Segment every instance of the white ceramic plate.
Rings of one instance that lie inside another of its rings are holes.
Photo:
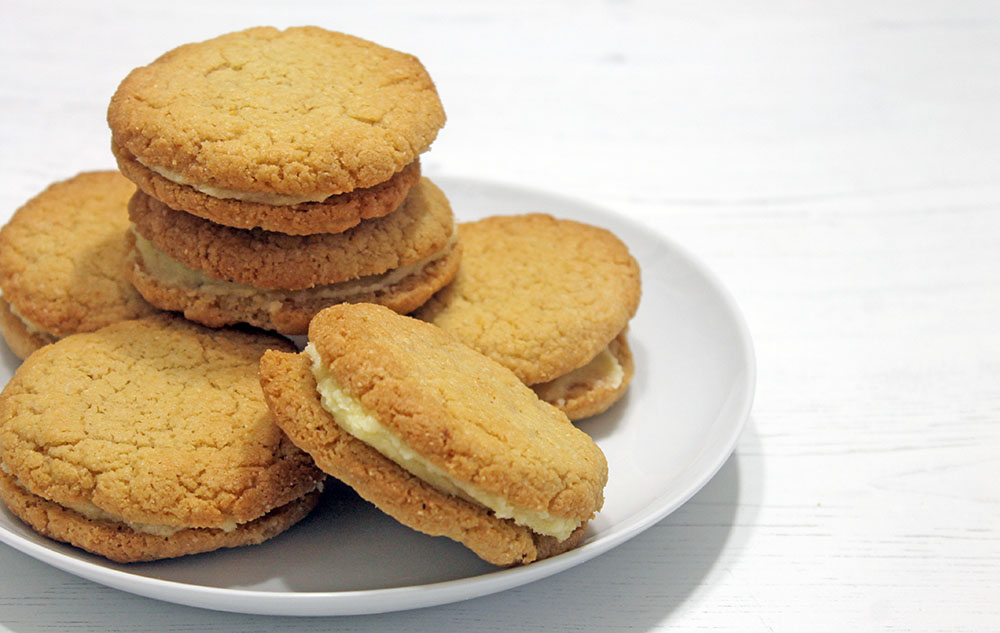
[[[706,483],[730,456],[751,407],[755,376],[752,346],[746,326],[730,296],[707,270],[663,236],[602,208],[539,192],[475,181],[442,178],[437,181],[448,195],[460,221],[499,214],[541,211],[609,228],[626,242],[642,268],[643,294],[641,306],[629,329],[636,366],[635,378],[626,397],[605,414],[579,423],[599,444],[609,460],[610,479],[602,512],[589,524],[583,545],[569,553],[520,568],[499,570],[484,563],[465,548],[444,538],[430,538],[401,526],[338,484],[329,484],[318,510],[292,530],[262,545],[146,564],[120,565],[40,537],[0,507],[0,541],[66,572],[132,593],[181,604],[236,612],[282,615],[323,615],[376,613],[448,603],[492,593],[528,583],[582,563],[635,536],[680,506]],[[0,381],[5,385],[18,361],[1,343]]]

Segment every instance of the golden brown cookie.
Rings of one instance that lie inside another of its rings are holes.
[[[623,335],[616,355],[607,346],[622,334],[637,309],[641,292],[639,267],[624,243],[606,229],[540,214],[493,217],[459,225],[459,238],[463,246],[463,261],[456,279],[415,313],[416,317],[432,322],[508,368],[528,385],[551,382],[578,369],[585,374],[557,383],[568,388],[575,384],[596,384],[605,397],[567,413],[574,419],[585,417],[578,412],[606,408],[623,394],[633,370]],[[549,402],[579,398],[548,387],[544,391]],[[617,362],[619,355],[627,366]]]
[[[65,542],[120,563],[139,562],[170,558],[228,548],[259,544],[282,533],[306,516],[316,505],[320,495],[319,491],[308,493],[255,519],[239,525],[232,529],[208,528],[183,528],[166,536],[123,527],[119,522],[88,518],[80,513],[30,493],[11,476],[0,471],[0,497],[15,516],[46,537]]]
[[[361,277],[381,274],[401,267],[418,265],[442,252],[454,236],[454,220],[450,206],[442,191],[426,178],[411,190],[401,208],[387,216],[366,221],[342,233],[295,236],[268,231],[239,229],[221,225],[173,209],[140,191],[135,194],[129,204],[130,216],[137,233],[166,255],[213,278],[250,285],[262,289],[297,290],[338,283]]]
[[[30,355],[0,394],[0,468],[7,476],[0,490],[11,511],[44,534],[118,561],[149,560],[256,542],[280,532],[302,517],[314,504],[323,476],[308,456],[294,446],[273,422],[258,385],[257,361],[266,349],[294,350],[288,340],[258,332],[207,329],[172,316],[162,315],[112,324],[97,331],[69,336]]]
[[[171,181],[145,167],[120,147],[114,146],[114,150],[121,171],[143,191],[174,209],[182,210],[214,222],[245,229],[260,228],[292,235],[303,235],[321,233],[337,233],[348,229],[364,219],[381,217],[390,213],[401,204],[410,189],[420,178],[419,159],[412,162],[388,180],[373,186],[333,195],[319,202],[303,202],[287,205],[277,205],[232,198],[218,198],[199,191],[190,186]]]
[[[258,27],[175,48],[146,66],[135,69],[123,80],[111,101],[107,116],[117,154],[136,161],[174,182],[189,185],[215,197],[244,197],[282,206],[311,201],[387,182],[428,148],[446,119],[432,80],[417,58],[355,37],[314,27],[296,27],[282,31],[268,27]]]
[[[581,540],[584,525],[602,505],[608,467],[602,452],[586,434],[575,428],[559,410],[539,400],[512,373],[433,326],[369,304],[335,306],[321,312],[310,325],[310,344],[300,355],[269,351],[261,360],[261,384],[276,421],[298,446],[310,453],[322,469],[353,487],[359,494],[407,526],[432,535],[443,535],[465,544],[485,560],[500,565],[524,564],[574,547]]]
[[[23,358],[42,345],[72,333],[91,331],[117,321],[153,314],[156,310],[141,298],[122,273],[126,254],[125,235],[128,225],[127,201],[135,190],[134,185],[115,171],[84,173],[50,186],[19,209],[0,233],[0,285],[6,305],[0,308],[0,329],[15,353]]]
[[[148,302],[163,309],[181,312],[190,320],[212,327],[244,323],[290,335],[305,334],[312,317],[324,308],[339,303],[371,302],[380,304],[400,313],[412,312],[455,277],[461,258],[461,243],[450,243],[434,258],[422,265],[397,269],[382,274],[301,290],[285,291],[260,289],[247,285],[215,280],[168,257],[134,234],[127,235],[131,250],[126,260],[126,275]]]

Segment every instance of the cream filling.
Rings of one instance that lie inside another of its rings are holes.
[[[63,503],[62,505],[78,513],[91,520],[99,520],[123,523],[128,526],[134,531],[164,537],[170,536],[186,528],[177,526],[171,526],[133,522],[103,510],[91,503]],[[234,520],[230,519],[218,528],[226,532],[230,532],[236,529],[238,525]]]
[[[24,324],[29,334],[34,334],[53,339],[58,338],[55,335],[40,327],[25,317],[8,301],[7,304],[10,312]]]
[[[609,347],[604,347],[589,363],[551,381],[531,386],[543,400],[561,406],[565,405],[567,396],[575,385],[588,385],[590,390],[603,389],[616,389],[621,385],[624,378],[624,370]]]
[[[90,520],[95,520],[121,523],[126,525],[135,532],[146,533],[163,537],[171,536],[177,532],[187,528],[175,526],[170,526],[129,521],[119,516],[105,511],[93,504],[88,502],[80,503],[58,503],[63,507],[74,511]],[[34,494],[23,484],[19,478],[10,471],[6,464],[0,463],[0,470],[12,477],[16,485],[30,494]],[[231,519],[225,522],[219,529],[228,532],[235,530],[238,526],[237,522]]]
[[[361,277],[343,282],[328,284],[300,290],[284,290],[264,289],[245,284],[217,279],[174,259],[139,234],[132,226],[131,230],[135,238],[135,245],[149,274],[167,285],[176,286],[208,293],[241,296],[259,296],[267,293],[284,296],[307,292],[309,297],[321,299],[327,298],[336,299],[370,293],[393,285],[417,272],[446,255],[458,237],[453,233],[445,247],[423,260],[379,274]]]
[[[311,366],[323,407],[344,431],[373,448],[415,476],[441,491],[478,503],[493,511],[498,518],[505,519],[509,518],[537,533],[565,540],[582,523],[578,520],[553,516],[548,512],[516,507],[502,497],[455,478],[411,449],[403,440],[379,422],[373,414],[366,410],[360,401],[343,389],[322,361],[311,342],[303,349],[312,361]]]
[[[185,178],[180,174],[161,167],[147,165],[137,160],[140,164],[173,183],[191,187],[200,192],[215,198],[224,199],[232,199],[249,202],[266,204],[274,206],[289,206],[309,202],[320,202],[335,194],[329,193],[324,193],[308,195],[294,195],[265,192],[234,190],[210,186],[193,182]]]

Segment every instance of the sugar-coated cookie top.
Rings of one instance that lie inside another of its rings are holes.
[[[17,371],[0,396],[0,458],[5,469],[34,494],[67,506],[90,504],[107,513],[134,522],[166,526],[220,527],[249,521],[314,489],[322,476],[308,457],[293,446],[272,420],[260,390],[257,375],[258,360],[266,349],[295,349],[287,340],[271,335],[230,330],[210,330],[167,315],[117,323],[95,332],[70,336],[36,351]]]
[[[109,106],[108,119],[114,142],[147,166],[165,169],[189,182],[231,190],[298,195],[335,194],[384,182],[428,148],[446,119],[433,82],[417,58],[359,38],[314,27],[296,27],[282,31],[269,27],[258,27],[175,48],[148,65],[133,70],[120,85]]]
[[[126,203],[136,187],[117,172],[104,171],[84,173],[52,185],[18,210],[0,233],[0,287],[6,300],[26,319],[36,326],[58,337],[81,331],[90,331],[120,320],[140,317],[154,313],[155,309],[145,302],[122,274],[126,253],[125,234],[129,223]]]
[[[547,512],[555,516],[587,520],[601,507],[607,475],[606,458],[591,438],[574,426],[561,411],[541,401],[510,372],[438,328],[372,304],[336,305],[316,315],[309,327],[309,339],[339,384],[411,449],[446,472],[450,476],[506,498],[513,506]]]
[[[416,317],[432,322],[508,368],[529,385],[548,381],[586,364],[624,329],[638,307],[641,292],[639,267],[623,242],[610,232],[599,227],[540,214],[497,216],[459,225],[459,238],[463,246],[463,261],[455,280],[415,313]]]

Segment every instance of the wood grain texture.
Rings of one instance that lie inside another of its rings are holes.
[[[579,197],[618,210],[666,234],[704,261],[737,297],[755,338],[759,376],[754,412],[735,454],[700,494],[653,528],[611,552],[566,573],[494,596],[413,612],[327,620],[241,616],[180,607],[110,590],[55,570],[0,545],[0,632],[151,629],[162,631],[476,630],[733,631],[983,631],[1000,629],[1000,259],[1000,7],[988,0],[809,3],[616,1],[484,4],[379,2],[333,8],[303,3],[280,9],[265,3],[180,1],[157,5],[137,3],[7,3],[0,26],[0,52],[15,63],[0,65],[0,213],[8,213],[50,182],[84,170],[113,167],[104,115],[108,98],[127,71],[177,44],[256,24],[322,24],[417,54],[435,79],[450,119],[423,162],[424,173],[489,179]]]

